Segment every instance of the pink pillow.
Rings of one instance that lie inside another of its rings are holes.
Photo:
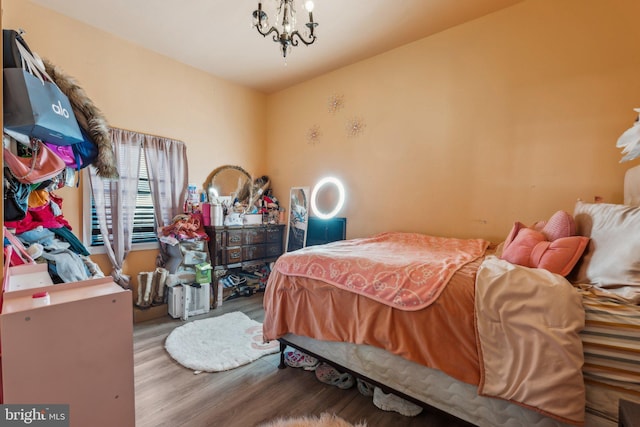
[[[542,232],[528,228],[522,228],[516,223],[510,235],[515,232],[515,236],[508,246],[504,248],[501,258],[512,263],[532,268],[541,268],[560,275],[565,276],[569,274],[582,255],[590,239],[582,236],[561,237],[551,242],[547,240]]]
[[[573,215],[563,211],[557,211],[548,221],[536,223],[532,228],[533,228],[541,232],[550,242],[562,237],[568,237],[576,235],[576,224]]]
[[[541,221],[528,228],[520,222],[516,222],[512,228],[504,243],[501,258],[512,263],[532,268],[542,268],[557,274],[565,276],[569,274],[584,252],[590,239],[576,235],[576,224],[572,215],[564,211],[558,211],[547,221]]]
[[[503,247],[503,252],[507,250],[507,249],[513,241],[521,229],[525,229],[527,228],[523,223],[519,222],[515,222],[514,225],[511,230],[504,242]]]
[[[564,211],[558,211],[547,221],[537,221],[531,228],[541,232],[547,240],[552,241],[562,237],[568,237],[576,235],[576,226],[575,221],[572,215]],[[516,222],[506,239],[503,245],[503,250],[506,250],[521,229],[527,228],[522,222]]]

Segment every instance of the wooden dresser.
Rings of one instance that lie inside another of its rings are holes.
[[[221,226],[205,226],[205,230],[209,237],[209,251],[212,265],[216,270],[236,268],[274,261],[283,253],[284,230],[285,224],[267,225]]]

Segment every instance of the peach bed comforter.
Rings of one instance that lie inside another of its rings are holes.
[[[331,244],[311,247],[298,251],[293,255],[281,257],[278,266],[278,271],[289,276],[302,276],[324,281],[344,289],[358,293],[392,307],[410,311],[420,310],[432,304],[444,289],[452,275],[466,264],[481,257],[490,243],[482,239],[463,239],[439,237],[413,233],[382,233],[371,237],[342,241]]]
[[[541,270],[515,266],[492,256],[479,257],[458,267],[437,298],[426,308],[413,311],[400,309],[328,282],[298,275],[283,274],[279,267],[282,261],[289,262],[297,251],[280,257],[270,276],[264,299],[265,315],[263,327],[265,340],[273,340],[291,333],[321,340],[373,345],[423,365],[438,369],[459,380],[477,386],[479,394],[506,399],[528,407],[565,422],[580,425],[584,420],[584,389],[581,371],[582,363],[582,346],[578,334],[585,322],[580,296],[564,278]]]

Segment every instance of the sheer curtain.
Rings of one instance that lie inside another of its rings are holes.
[[[188,183],[188,166],[186,154],[186,144],[180,141],[154,136],[147,136],[143,145],[149,179],[150,188],[154,207],[156,230],[160,230],[165,226],[171,224],[174,217],[184,211],[184,205]],[[167,259],[165,247],[162,243],[156,263],[158,267],[164,266]]]
[[[186,154],[186,147],[183,142],[112,127],[110,131],[120,177],[116,180],[105,180],[97,175],[95,168],[89,168],[89,174],[96,212],[106,251],[113,267],[111,275],[118,284],[124,288],[130,288],[130,276],[123,273],[122,269],[125,259],[132,247],[132,234],[139,178],[140,152],[144,149],[156,221],[157,229],[169,223],[176,214],[181,212],[186,195],[188,172]]]
[[[97,175],[95,168],[89,167],[89,174],[96,212],[106,251],[113,267],[111,274],[115,282],[124,288],[129,288],[130,276],[123,274],[122,269],[124,260],[131,249],[131,234],[136,204],[139,174],[140,152],[144,136],[134,132],[111,128],[110,133],[120,178],[116,180],[105,180]]]

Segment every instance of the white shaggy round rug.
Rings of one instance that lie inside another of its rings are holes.
[[[195,371],[217,372],[232,369],[249,363],[265,355],[278,352],[280,344],[276,341],[264,344],[262,336],[262,324],[250,318],[241,312],[233,312],[216,317],[193,321],[176,328],[170,333],[165,342],[165,347],[172,358],[182,365]]]
[[[319,417],[311,416],[305,416],[297,418],[283,418],[262,424],[258,427],[367,427],[366,422],[359,423],[354,425],[335,415],[336,414],[322,413]]]

